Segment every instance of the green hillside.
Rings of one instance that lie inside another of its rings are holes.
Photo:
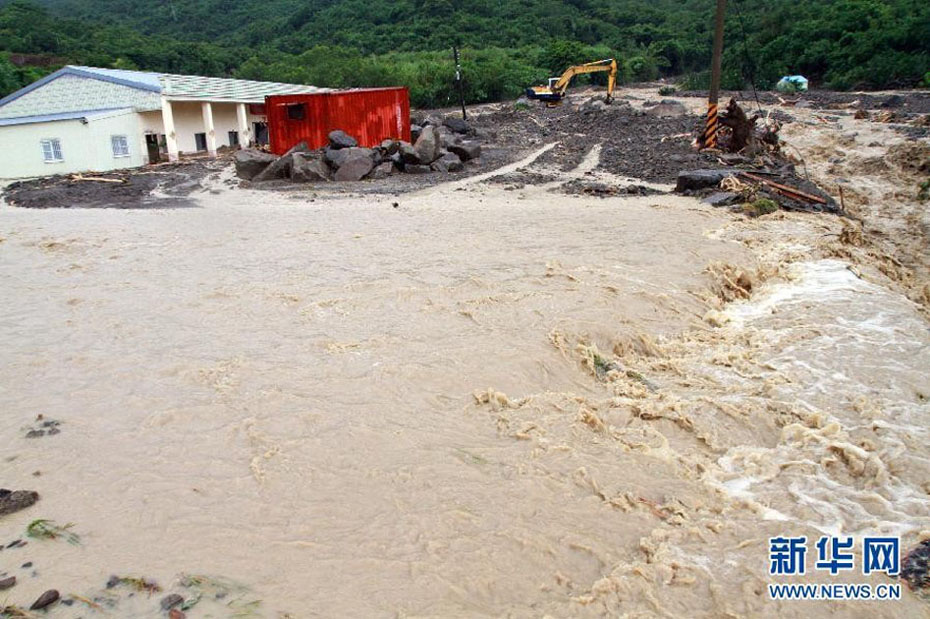
[[[712,0],[316,0],[153,0],[145,3],[132,0],[0,0],[0,65],[0,93],[5,93],[65,63],[300,82],[332,87],[399,84],[409,85],[416,105],[444,105],[452,101],[450,46],[462,46],[468,100],[478,102],[516,96],[525,86],[560,71],[569,63],[613,56],[622,60],[625,80],[648,80],[663,76],[689,76],[688,84],[700,86],[709,60]],[[844,89],[918,85],[930,68],[930,4],[924,0],[731,0],[727,26],[725,87],[742,88],[750,75],[764,88],[786,73],[802,73],[820,86]]]

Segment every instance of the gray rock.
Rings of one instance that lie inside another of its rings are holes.
[[[731,192],[715,192],[703,200],[703,202],[712,206],[719,207],[733,204],[739,200],[739,195]]]
[[[675,191],[680,192],[690,191],[708,188],[717,187],[724,178],[736,172],[736,170],[730,169],[722,169],[718,170],[708,169],[698,169],[700,170],[679,171]]]
[[[465,141],[451,145],[448,148],[449,151],[455,154],[464,162],[479,158],[481,155],[481,145],[475,142]]]
[[[671,100],[663,100],[655,105],[646,109],[646,114],[651,116],[660,117],[680,117],[688,114],[687,108],[682,103]]]
[[[801,100],[797,101],[794,107],[797,108],[812,108],[813,106],[811,102],[804,100]]]
[[[8,576],[10,577],[0,579],[0,591],[8,589],[12,587],[16,584],[16,576]]]
[[[884,108],[889,108],[900,107],[905,101],[903,97],[899,95],[895,94],[891,95],[881,102],[880,101],[879,107]]]
[[[436,126],[431,125],[424,128],[419,137],[414,145],[414,149],[420,164],[428,165],[439,158],[442,145],[441,136]]]
[[[330,180],[330,171],[328,167],[324,162],[310,154],[297,153],[292,156],[292,164],[290,174],[291,180],[302,183],[313,182],[317,182]]]
[[[380,144],[380,148],[384,156],[389,157],[394,154],[398,151],[400,147],[400,143],[398,141],[391,139],[386,139]]]
[[[444,118],[443,125],[455,133],[462,134],[466,134],[470,132],[470,126],[464,119],[453,116]]]
[[[290,176],[293,159],[293,153],[288,153],[277,159],[269,165],[259,174],[251,180],[256,183],[271,180],[286,178]]]
[[[514,107],[530,107],[530,100],[525,96],[520,96],[514,103]]]
[[[448,151],[430,165],[432,170],[446,173],[449,172],[457,172],[463,170],[464,166],[460,158],[455,154]]]
[[[387,177],[393,173],[394,169],[394,165],[391,161],[387,161],[380,164],[373,169],[369,175],[369,178],[374,179],[382,179]]]
[[[462,141],[459,135],[455,134],[443,134],[441,137],[442,144],[442,148],[449,151],[449,147]]]
[[[276,156],[258,150],[244,149],[236,152],[234,156],[234,163],[237,176],[245,180],[251,180],[276,160]]]
[[[398,153],[399,154],[402,162],[406,164],[419,164],[419,159],[415,149],[412,145],[406,142],[400,142]]]
[[[162,610],[167,611],[184,602],[184,598],[180,595],[175,593],[166,596],[161,599],[160,604]]]
[[[438,127],[442,126],[444,121],[444,117],[438,114],[429,114],[424,120],[421,124],[424,127],[429,126]]]
[[[60,599],[59,591],[52,589],[45,592],[31,605],[29,610],[41,610],[53,604]]]
[[[374,161],[370,153],[356,152],[344,160],[334,175],[334,180],[339,181],[356,181],[360,180],[370,173],[374,167]],[[348,149],[346,150],[364,151],[369,149]]]
[[[419,124],[411,124],[411,140],[415,143],[419,137],[422,131],[422,126]]]
[[[289,149],[282,157],[290,155],[297,152],[306,153],[312,152],[308,145],[306,141],[301,141],[294,146]]]
[[[358,143],[356,139],[341,130],[334,130],[329,133],[328,136],[330,148],[338,150],[339,149],[357,147]]]
[[[11,514],[29,507],[36,503],[39,498],[39,494],[34,491],[26,491],[24,490],[12,491],[5,489],[0,489],[0,516]]]
[[[367,156],[370,159],[374,160],[374,150],[360,147],[349,147],[351,148],[336,149],[328,148],[324,150],[323,160],[330,166],[335,169],[339,169],[346,161],[359,155]]]
[[[414,164],[406,164],[404,168],[404,172],[408,174],[421,174],[428,173],[431,171],[430,167],[426,165]]]

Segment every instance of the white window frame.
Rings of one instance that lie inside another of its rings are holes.
[[[42,149],[43,159],[46,164],[51,164],[60,163],[64,161],[60,138],[44,138],[40,140],[40,145]]]
[[[130,157],[130,150],[128,136],[123,134],[111,135],[111,150],[114,158],[123,158]],[[123,148],[117,149],[117,140],[121,140]]]

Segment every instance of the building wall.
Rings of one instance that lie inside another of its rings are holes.
[[[200,102],[175,102],[171,102],[180,153],[192,153],[196,151],[195,133],[205,132]],[[229,141],[228,131],[238,131],[237,104],[231,103],[212,103],[217,147],[228,146]],[[152,133],[161,135],[165,134],[162,116],[160,109],[156,111],[139,113],[143,133]],[[265,117],[248,114],[249,129],[252,130],[252,122],[265,122]]]
[[[81,172],[102,172],[110,170],[141,166],[146,159],[139,115],[130,111],[119,115],[91,120],[85,125],[80,119],[0,127],[0,178],[19,178]],[[50,138],[59,138],[64,162],[44,163],[41,140]],[[114,157],[111,144],[112,135],[126,135],[130,153],[128,157]]]
[[[0,107],[0,118],[15,118],[64,112],[132,107],[138,110],[160,108],[160,95],[154,92],[146,91],[104,81],[71,75],[63,75],[48,83]]]

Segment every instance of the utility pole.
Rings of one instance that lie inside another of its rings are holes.
[[[456,67],[455,78],[457,85],[460,101],[462,112],[462,116],[463,120],[467,120],[467,116],[465,104],[463,85],[461,68],[458,48],[453,45],[453,52],[455,65]]]
[[[706,123],[703,138],[703,148],[717,148],[718,116],[718,104],[721,74],[724,28],[726,0],[717,0],[715,23],[715,30],[712,56],[711,79]]]

